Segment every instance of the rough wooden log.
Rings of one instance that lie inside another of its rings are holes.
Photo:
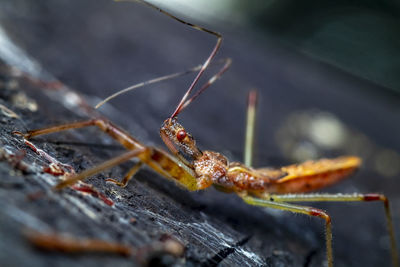
[[[43,84],[30,81],[5,65],[1,66],[0,104],[14,112],[19,118],[1,113],[0,211],[0,264],[12,266],[19,265],[41,266],[47,263],[58,265],[75,264],[86,265],[126,265],[139,264],[136,259],[116,256],[89,254],[74,256],[36,251],[21,233],[27,227],[39,230],[53,230],[81,237],[99,238],[139,247],[150,244],[167,234],[173,236],[186,247],[184,256],[169,263],[177,265],[234,266],[321,266],[325,259],[322,222],[284,213],[276,213],[245,205],[237,197],[210,190],[206,192],[189,193],[164,180],[148,169],[141,170],[127,188],[123,189],[104,183],[106,177],[121,178],[129,167],[129,163],[88,179],[88,183],[113,201],[115,205],[109,206],[99,198],[71,189],[56,194],[49,189],[59,178],[42,171],[50,163],[35,153],[18,137],[10,133],[15,130],[21,131],[48,125],[87,118],[93,111],[85,105],[75,105],[80,96],[61,84]],[[235,55],[235,66],[213,90],[200,98],[186,118],[189,127],[204,147],[223,150],[238,160],[240,156],[244,119],[245,92],[239,89],[255,86],[262,88],[261,123],[258,132],[264,136],[257,140],[262,163],[289,163],[275,144],[274,131],[291,112],[310,107],[333,111],[346,122],[369,133],[381,142],[398,150],[399,143],[388,135],[389,130],[394,134],[399,132],[399,126],[391,124],[396,117],[384,102],[374,97],[364,96],[352,88],[368,88],[372,90],[380,87],[356,79],[321,63],[274,46],[269,42],[256,45],[245,42],[236,43],[228,37],[225,43],[225,55]],[[138,5],[128,11],[126,5],[112,9],[110,2],[96,2],[85,6],[73,6],[68,3],[48,13],[48,23],[29,23],[14,18],[2,19],[7,29],[19,39],[35,58],[39,58],[47,70],[85,94],[84,100],[92,104],[100,97],[108,95],[112,88],[121,88],[130,83],[147,79],[202,62],[212,40],[203,40],[204,35],[191,34],[188,43],[174,43],[170,34],[157,29],[156,35],[148,29],[159,28],[164,24],[175,30],[176,24]],[[380,206],[368,207],[362,204],[352,205],[318,205],[333,212],[335,256],[337,266],[388,266],[390,262],[384,228],[383,212]],[[170,112],[187,84],[174,80],[173,87],[182,88],[179,92],[167,87],[138,91],[130,98],[123,98],[102,111],[107,117],[120,124],[145,143],[158,143],[158,125]],[[31,142],[62,163],[72,165],[77,172],[86,169],[122,152],[108,137],[93,128],[38,138]],[[399,179],[378,179],[370,164],[355,179],[335,188],[334,192],[375,191],[388,193],[394,203],[395,227],[399,223],[399,198],[398,191]],[[146,26],[114,20],[121,32],[109,31],[105,39],[105,51],[114,51],[103,58],[99,39],[87,37],[87,32],[77,30],[88,21],[92,21],[93,33],[100,34],[104,25],[95,23],[100,17],[112,21],[119,16],[143,22],[146,17]],[[27,110],[27,103],[18,107],[17,95],[29,97],[32,105],[37,104],[37,111]],[[64,16],[66,8],[75,12],[77,20],[73,21]],[[147,35],[157,36],[157,40],[132,36],[132,32]],[[52,4],[36,5],[38,14]],[[28,197],[44,190],[44,195],[33,200]],[[172,53],[163,45],[167,43],[177,49]],[[307,79],[309,74],[318,75],[319,79]],[[186,48],[190,55],[179,57]],[[373,123],[364,123],[366,114]],[[57,25],[63,25],[63,31],[56,31]],[[116,64],[119,71],[111,71]],[[365,257],[365,251],[374,250]],[[27,151],[22,158],[20,151]],[[157,60],[154,51],[161,56]],[[167,67],[164,62],[172,62]]]

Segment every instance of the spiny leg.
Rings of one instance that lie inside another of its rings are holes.
[[[29,131],[25,134],[18,132],[14,132],[26,138],[29,138],[40,135],[54,133],[66,130],[82,128],[90,126],[96,126],[119,142],[126,148],[130,150],[144,150],[135,156],[131,156],[130,158],[137,157],[144,163],[164,177],[172,178],[190,191],[198,190],[197,182],[192,171],[178,163],[176,159],[160,149],[147,147],[135,139],[126,132],[104,119],[95,119],[73,123],[69,123],[56,126]],[[87,170],[84,174],[80,174],[76,177],[72,177],[58,185],[57,190],[73,183],[69,181],[74,181],[81,180],[87,177],[88,173],[87,172],[96,173],[95,170],[104,170],[114,160],[121,163],[129,159],[130,151],[128,153],[104,163],[92,170]],[[112,166],[118,165],[117,163]]]
[[[54,187],[54,189],[59,190],[63,188],[73,184],[77,182],[102,171],[118,165],[135,157],[138,157],[144,154],[149,154],[151,150],[144,148],[146,149],[137,149],[131,150],[121,155],[104,162],[101,164],[90,169],[85,170],[80,173],[65,180],[61,182]]]
[[[115,139],[128,149],[134,149],[119,156],[109,160],[93,168],[83,171],[83,172],[63,181],[56,185],[55,189],[60,189],[73,184],[78,181],[86,178],[92,175],[122,163],[134,157],[149,158],[150,151],[132,137],[122,130],[103,119],[95,119],[74,123],[70,123],[29,131],[22,135],[26,138],[30,138],[35,136],[53,133],[66,130],[82,128],[90,126],[96,126]],[[125,185],[142,164],[137,164],[136,168],[132,168],[125,177],[122,184]]]
[[[388,198],[382,194],[357,194],[359,193],[351,194],[337,194],[315,193],[309,194],[299,194],[277,195],[266,195],[265,198],[271,201],[278,202],[357,202],[382,201],[385,209],[385,214],[387,227],[390,238],[391,244],[391,249],[392,263],[394,267],[399,266],[399,259],[397,251],[397,248],[392,219],[389,202]]]
[[[128,149],[141,148],[146,147],[126,132],[114,125],[107,120],[98,118],[100,119],[95,119],[78,122],[72,123],[67,123],[55,126],[47,127],[35,130],[31,130],[24,134],[19,132],[15,132],[13,133],[21,135],[25,138],[28,139],[36,136],[54,133],[72,129],[76,129],[83,128],[91,126],[96,126],[109,135]]]
[[[316,208],[285,203],[281,202],[276,202],[246,195],[241,198],[247,203],[251,205],[260,206],[289,211],[296,213],[299,213],[311,216],[323,218],[325,221],[325,230],[326,250],[328,265],[328,267],[333,267],[333,263],[332,240],[332,233],[331,218],[327,213],[322,210]]]
[[[254,137],[256,118],[257,95],[257,91],[255,90],[251,90],[248,95],[247,115],[246,126],[245,140],[244,155],[244,164],[249,167],[252,166],[254,145]]]
[[[143,162],[140,161],[134,165],[126,174],[122,180],[123,181],[119,181],[114,179],[108,178],[110,179],[106,179],[106,181],[111,182],[121,187],[126,187],[126,186],[130,180],[137,172],[140,168],[142,166]]]

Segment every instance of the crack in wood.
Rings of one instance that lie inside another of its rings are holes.
[[[305,260],[303,266],[304,267],[309,267],[312,261],[312,260],[317,253],[317,250],[315,249],[313,250],[312,250],[306,255]]]

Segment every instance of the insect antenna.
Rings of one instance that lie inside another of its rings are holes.
[[[222,60],[226,62],[225,63],[224,66],[220,69],[218,73],[217,73],[208,80],[192,97],[187,100],[183,98],[182,99],[175,111],[170,118],[172,118],[176,116],[185,108],[192,102],[205,90],[210,86],[218,79],[228,70],[231,65],[232,61],[230,58],[227,58]]]
[[[202,65],[198,65],[188,70],[163,76],[146,81],[130,86],[115,93],[109,96],[103,100],[98,103],[95,107],[97,109],[103,105],[107,102],[113,99],[118,96],[140,87],[141,87],[156,83],[181,76],[200,70]]]
[[[222,41],[222,35],[219,33],[197,25],[185,21],[162,9],[144,0],[114,0],[117,2],[127,1],[128,2],[139,2],[144,4],[156,10],[173,19],[194,29],[208,33],[213,35],[217,37],[217,41],[212,51],[206,60],[201,67],[197,75],[182,98],[175,110],[170,117],[170,119],[177,116],[184,108],[188,105],[199,95],[224,73],[228,69],[231,64],[231,59],[227,59],[224,67],[205,84],[200,89],[194,96],[189,99],[188,98],[192,91],[194,87],[197,83],[207,67],[211,64],[210,63],[215,56],[221,45]],[[121,91],[129,91],[128,88]],[[116,93],[118,95],[124,92]]]
[[[217,42],[212,51],[207,59],[203,64],[200,70],[187,91],[182,98],[180,102],[170,118],[177,116],[182,109],[183,106],[187,106],[185,103],[190,94],[207,67],[208,67],[211,61],[214,57],[222,43],[222,35],[219,33],[213,31],[185,21],[158,7],[146,1],[142,0],[132,0],[135,1],[140,2],[164,14],[173,19],[194,29],[208,33],[213,35],[217,37]],[[130,1],[128,0],[116,0],[119,1]]]
[[[159,77],[149,80],[130,86],[115,93],[107,97],[103,100],[96,104],[95,108],[97,109],[106,103],[120,95],[124,94],[135,89],[156,83],[175,78],[188,74],[195,72],[201,69],[202,65],[201,64],[185,71],[174,73]],[[183,107],[185,107],[199,95],[203,91],[214,82],[229,66],[227,66],[230,59],[223,59],[212,63],[213,65],[214,63],[219,64],[224,63],[224,65],[218,73],[213,76],[218,76],[218,77],[212,78],[205,84],[203,86],[191,99],[187,100]],[[229,64],[230,66],[230,61]]]

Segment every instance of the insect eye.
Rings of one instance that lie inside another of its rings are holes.
[[[178,141],[182,141],[187,135],[185,130],[179,130],[177,133],[176,138],[177,136]]]

